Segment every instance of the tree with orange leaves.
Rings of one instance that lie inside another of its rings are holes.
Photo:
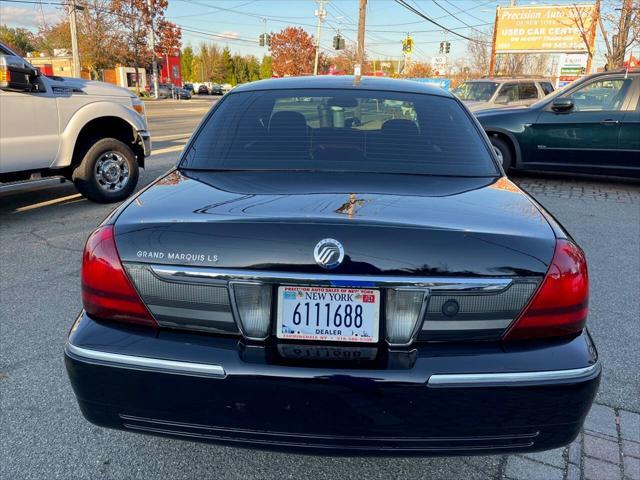
[[[154,32],[158,34],[158,26],[167,23],[164,17],[165,12],[168,6],[168,0],[151,0],[151,9],[146,0],[112,0],[112,9],[117,18],[127,46],[127,62],[136,68],[148,66],[151,62],[153,54],[150,50],[148,42],[149,29],[153,26]],[[136,82],[138,93],[140,90],[139,79],[136,75]]]
[[[315,44],[313,36],[309,35],[305,30],[299,27],[286,27],[281,31],[271,35],[271,42],[272,66],[273,72],[279,76],[298,76],[312,73],[313,69],[315,53]]]

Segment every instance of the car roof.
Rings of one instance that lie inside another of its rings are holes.
[[[477,82],[505,83],[508,82],[512,83],[525,82],[550,82],[550,80],[546,78],[542,77],[488,77],[489,78],[484,78],[467,80],[468,83]]]
[[[621,69],[611,70],[603,72],[599,72],[589,75],[588,78],[605,77],[611,75],[617,75],[624,74],[630,76],[636,77],[636,76],[640,75],[640,69],[635,68],[627,69]]]
[[[277,78],[258,81],[240,85],[233,89],[234,93],[241,92],[266,90],[301,89],[339,89],[362,90],[373,90],[436,95],[446,97],[454,97],[450,93],[436,86],[409,80],[395,79],[363,76],[357,85],[353,76],[318,75],[320,76],[292,77]]]

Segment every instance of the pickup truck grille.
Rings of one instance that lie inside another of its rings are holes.
[[[321,275],[289,274],[284,273],[217,269],[143,264],[126,262],[125,267],[141,297],[158,323],[164,327],[187,329],[222,334],[240,334],[234,316],[228,289],[228,282],[234,280],[255,280],[275,285],[312,284],[331,286],[336,277],[329,274]],[[384,292],[385,288],[412,285],[422,286],[429,290],[429,299],[422,325],[417,336],[418,341],[498,340],[527,303],[539,285],[541,278],[467,278],[363,277],[353,277],[341,276],[340,282],[352,280],[355,286],[365,280]]]

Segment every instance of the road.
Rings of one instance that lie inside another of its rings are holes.
[[[604,363],[604,375],[596,406],[588,420],[586,433],[573,447],[529,456],[456,457],[427,459],[355,458],[330,458],[246,450],[152,437],[94,427],[81,417],[63,367],[62,350],[69,327],[80,308],[79,272],[83,242],[91,230],[114,208],[85,201],[68,185],[36,192],[26,192],[0,198],[0,436],[0,477],[8,479],[221,479],[344,478],[370,479],[405,478],[418,479],[581,478],[622,478],[620,449],[635,449],[636,422],[640,422],[640,372],[639,366],[640,322],[640,185],[622,182],[528,175],[515,178],[561,221],[585,249],[589,261],[591,281],[590,328]],[[150,158],[139,183],[143,186],[173,166],[181,147],[213,100],[209,100],[148,102],[147,110],[156,153]],[[624,459],[626,471],[630,477],[634,470],[633,456]],[[615,454],[601,461],[609,446]]]

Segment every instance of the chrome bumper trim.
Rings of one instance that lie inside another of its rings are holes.
[[[226,373],[223,367],[219,365],[177,361],[121,354],[107,352],[79,347],[67,342],[65,348],[65,352],[70,356],[85,362],[120,368],[193,376],[213,378],[225,378]]]
[[[245,281],[254,281],[281,284],[296,284],[338,286],[349,286],[394,287],[407,286],[428,288],[433,291],[495,292],[508,288],[513,280],[509,278],[465,278],[431,277],[347,275],[296,273],[198,267],[175,266],[154,264],[150,266],[153,272],[160,277],[169,280],[187,280],[197,281],[210,280],[227,282],[236,280]]]
[[[601,369],[601,362],[597,362],[592,365],[584,368],[564,370],[528,372],[500,373],[466,374],[437,374],[431,375],[427,383],[429,387],[439,388],[466,387],[507,386],[523,386],[536,384],[557,383],[586,380],[599,374]]]

